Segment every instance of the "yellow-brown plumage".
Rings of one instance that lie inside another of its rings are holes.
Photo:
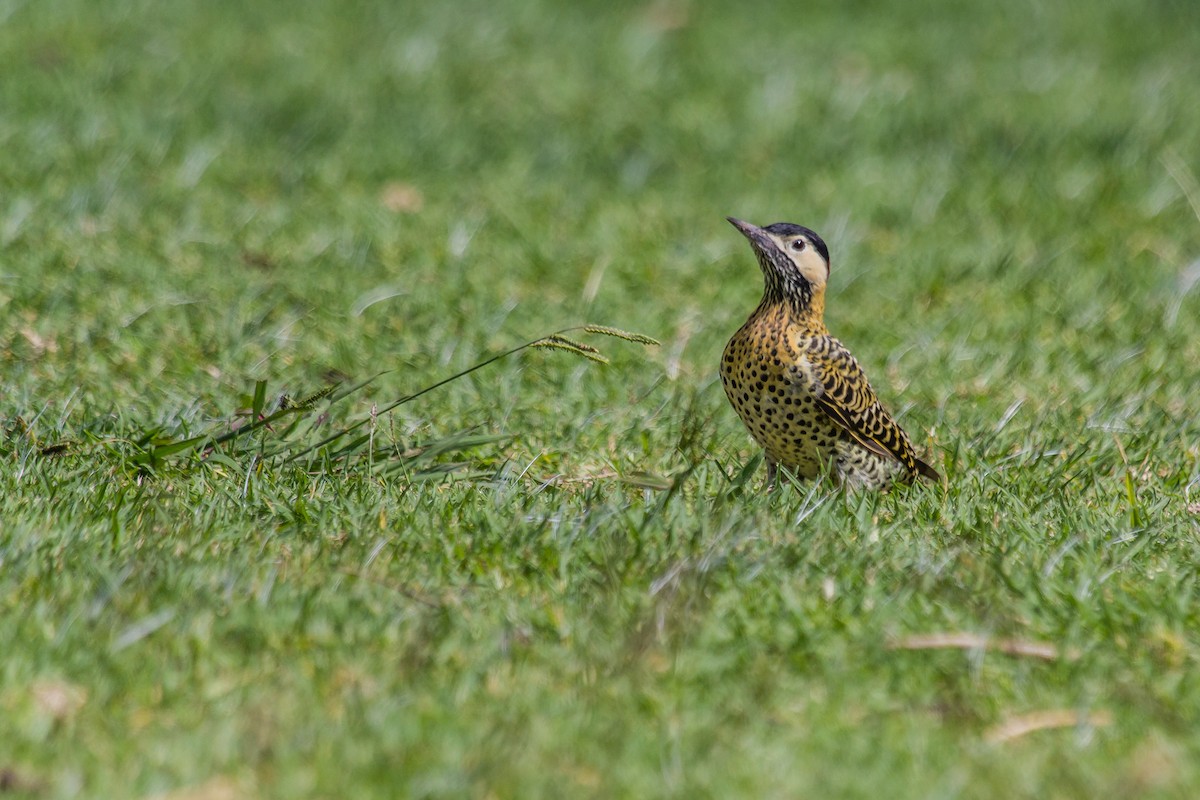
[[[764,274],[765,292],[757,309],[727,344],[721,363],[721,380],[729,400],[755,440],[765,449],[769,483],[773,484],[777,464],[807,479],[829,468],[846,485],[883,489],[896,482],[910,482],[917,474],[937,480],[939,473],[918,458],[909,438],[879,402],[859,364],[841,342],[830,335],[823,321],[825,288],[829,272],[829,255],[824,241],[812,230],[785,222],[761,228],[730,217],[730,222],[749,239]]]

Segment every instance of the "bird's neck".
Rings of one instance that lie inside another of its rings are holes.
[[[769,265],[763,264],[764,288],[763,305],[786,305],[797,320],[810,320],[818,326],[823,327],[823,318],[825,307],[825,284],[817,285],[790,273],[781,273]]]
[[[825,307],[824,288],[805,294],[773,292],[772,287],[768,286],[759,305],[756,316],[781,316],[785,318],[786,325],[809,335],[827,335],[828,331],[823,320]]]

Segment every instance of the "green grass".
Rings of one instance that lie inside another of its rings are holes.
[[[591,3],[177,2],[0,2],[0,788],[2,797],[1195,797],[1200,791],[1200,266],[1200,15],[1194,2],[1114,0],[1071,11],[1065,4],[869,3]],[[757,302],[761,278],[727,215],[813,226],[834,251],[828,319],[948,483],[872,497],[815,484],[764,495],[754,449],[714,380],[720,348]],[[511,347],[582,322],[611,325],[661,339],[661,348],[591,337],[610,365],[547,349],[525,350],[386,412],[371,413]],[[897,649],[907,637],[952,633],[1056,644],[1053,659],[986,649]],[[336,400],[250,430],[247,409],[265,414],[341,380]],[[1013,718],[1061,709],[1078,722],[1001,740]],[[155,446],[241,427],[245,434],[151,459]],[[285,457],[358,422],[353,434],[289,462]]]

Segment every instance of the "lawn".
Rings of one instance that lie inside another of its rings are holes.
[[[1200,7],[1193,2],[839,3],[461,3],[0,0],[0,798],[781,797],[993,798],[1199,796],[1200,783]],[[716,379],[720,349],[757,303],[762,277],[728,214],[763,224],[784,220],[816,228],[833,250],[827,319],[946,484],[859,495],[816,482],[764,493],[762,463]],[[525,348],[418,395],[499,353],[585,323],[659,339],[659,346],[576,329],[562,347]]]

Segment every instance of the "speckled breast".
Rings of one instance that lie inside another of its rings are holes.
[[[730,339],[723,354],[720,373],[726,395],[756,442],[762,446],[769,459],[803,477],[814,477],[834,456],[840,432],[815,404],[814,385],[808,362],[794,344],[784,321],[777,316],[756,314]]]

